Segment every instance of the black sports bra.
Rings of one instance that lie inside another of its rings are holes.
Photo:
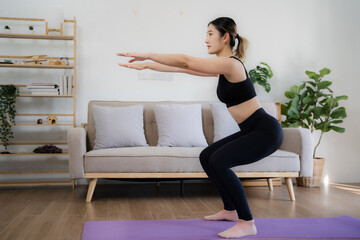
[[[246,80],[239,82],[234,83],[230,82],[226,79],[224,75],[220,75],[219,78],[217,89],[217,95],[220,101],[224,103],[225,103],[228,108],[235,105],[239,104],[251,99],[256,96],[256,93],[252,82],[248,74],[244,65],[241,60],[233,56],[230,57],[234,58],[240,61],[243,65],[247,76]]]

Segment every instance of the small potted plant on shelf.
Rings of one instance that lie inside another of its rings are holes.
[[[4,32],[6,33],[10,33],[11,31],[11,29],[9,25],[5,25],[4,28]]]
[[[34,25],[28,25],[29,32],[32,34],[34,34]]]
[[[15,105],[16,101],[16,97],[19,96],[19,92],[18,88],[13,85],[1,85],[0,88],[0,139],[3,145],[4,145],[5,151],[0,153],[3,154],[9,154],[11,153],[7,151],[8,144],[10,139],[13,138],[12,125],[15,125],[15,118],[16,110]]]
[[[316,151],[322,139],[323,134],[332,130],[341,133],[345,132],[345,129],[335,125],[342,123],[344,118],[347,116],[345,107],[339,107],[339,100],[347,100],[347,95],[338,96],[334,96],[332,90],[328,87],[333,83],[330,81],[324,81],[323,77],[331,72],[328,68],[323,68],[318,74],[310,71],[306,71],[307,76],[311,79],[309,81],[305,81],[299,86],[295,85],[290,88],[290,90],[285,92],[285,96],[290,100],[285,104],[281,104],[281,114],[286,116],[286,120],[281,122],[283,127],[301,127],[309,129],[313,133],[316,129],[321,132],[320,136],[314,148],[313,154],[314,164],[313,178],[302,177],[297,179],[297,183],[299,186],[312,187],[316,187],[320,186],[323,167],[325,160],[324,158],[317,157]]]
[[[273,73],[270,67],[267,63],[263,62],[260,62],[261,65],[255,66],[257,67],[249,71],[249,75],[253,83],[253,84],[258,83],[261,87],[262,85],[267,93],[270,92],[271,88],[271,86],[268,81],[273,75]],[[263,65],[265,66],[260,66]]]

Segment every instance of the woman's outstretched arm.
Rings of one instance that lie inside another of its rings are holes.
[[[147,53],[117,53],[118,56],[132,57],[129,63],[136,61],[142,61],[148,59],[152,60],[158,63],[168,66],[200,72],[206,74],[210,74],[214,75],[221,74],[231,75],[236,67],[236,62],[229,58],[225,57],[219,57],[210,59],[193,57],[183,54],[169,54]]]
[[[172,72],[185,73],[198,76],[209,77],[217,77],[217,75],[215,74],[211,74],[203,73],[187,69],[180,68],[168,66],[159,63],[153,62],[147,62],[143,63],[138,63],[126,64],[118,63],[119,66],[126,67],[132,69],[141,70],[146,69],[150,69],[155,71],[164,72]]]

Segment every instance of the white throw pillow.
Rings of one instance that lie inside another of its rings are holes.
[[[181,104],[162,104],[160,105],[156,105],[153,107],[158,129],[158,146],[181,147],[204,147],[208,146],[203,131],[202,123],[202,119],[201,104],[189,104],[185,105]]]
[[[240,129],[238,125],[231,115],[230,114],[225,104],[221,102],[212,102],[210,103],[209,103],[213,118],[214,122],[214,138],[213,142],[215,142],[232,134],[239,131]]]
[[[95,124],[96,133],[95,144],[94,149],[111,148],[122,147],[145,146],[149,146],[146,142],[144,131],[143,120],[143,105],[139,105],[124,107],[117,107],[93,105],[93,113]]]

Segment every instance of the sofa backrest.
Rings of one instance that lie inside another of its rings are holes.
[[[209,103],[209,101],[163,101],[153,102],[119,101],[106,101],[94,100],[89,102],[88,107],[88,119],[86,127],[87,135],[87,151],[92,150],[94,146],[95,136],[96,133],[92,107],[94,105],[106,106],[121,107],[137,105],[144,105],[144,127],[145,137],[149,146],[156,146],[158,141],[158,133],[156,121],[152,106],[159,104],[202,104],[202,114],[203,132],[208,144],[210,144],[213,142],[214,134],[214,124],[212,115]],[[273,102],[262,102],[261,104],[266,112],[278,119],[279,119],[278,109],[280,105]]]

